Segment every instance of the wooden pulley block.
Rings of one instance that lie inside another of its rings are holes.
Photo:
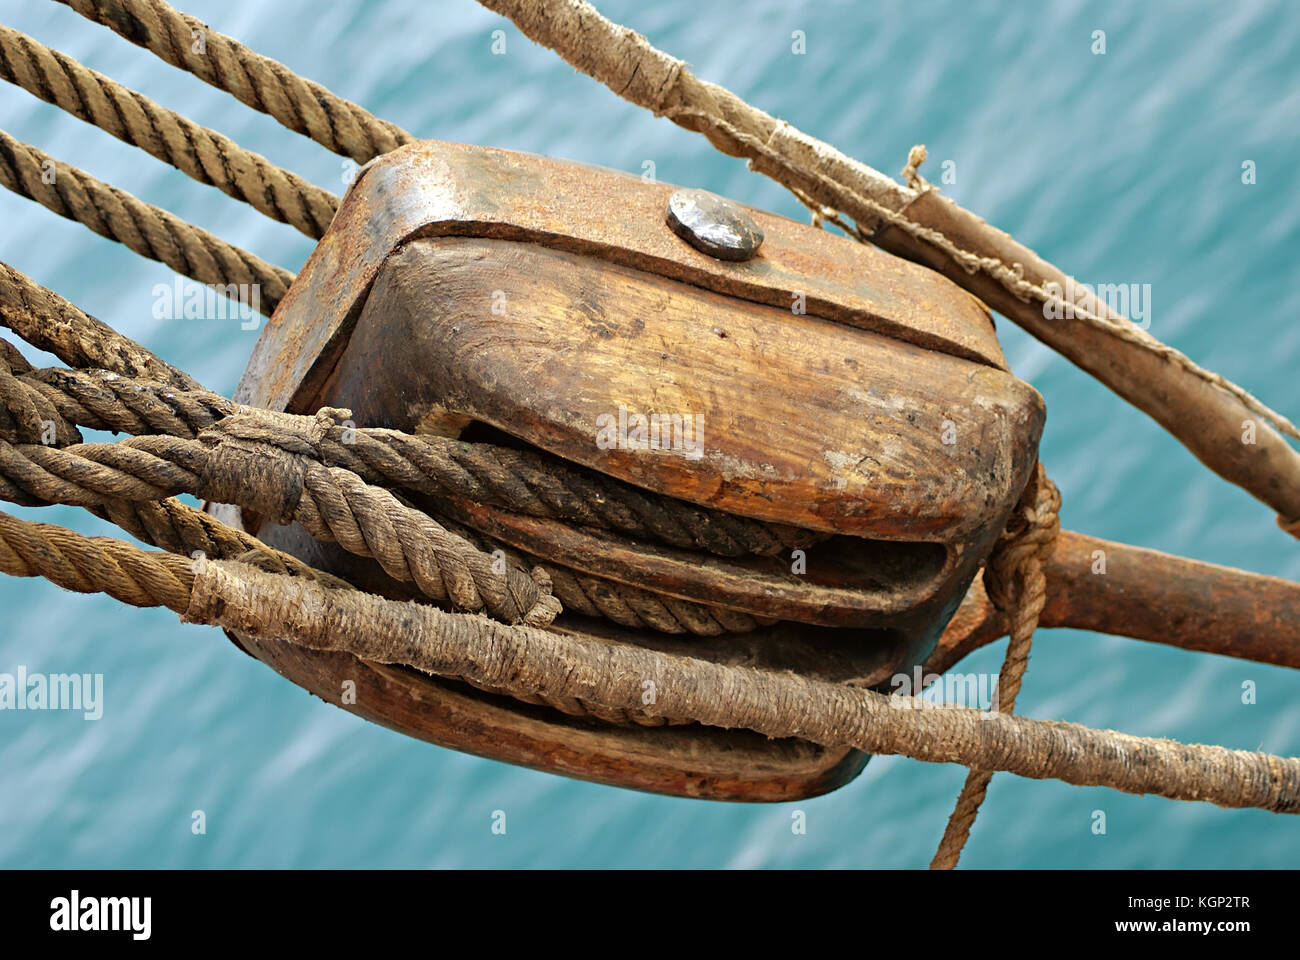
[[[840,682],[878,685],[924,661],[998,536],[1033,467],[1045,409],[1038,392],[1009,373],[985,306],[937,273],[836,235],[713,196],[590,166],[477,147],[427,141],[409,144],[366,165],[353,182],[332,224],[261,335],[236,396],[239,401],[303,414],[327,405],[352,409],[355,422],[545,454],[566,467],[718,514],[746,518],[786,538],[778,550],[714,552],[449,497],[409,497],[430,514],[631,609],[642,603],[732,628],[678,630],[569,605],[552,628],[729,662],[770,665]],[[355,713],[434,743],[586,779],[680,795],[739,800],[787,800],[826,791],[856,776],[866,758],[853,751],[690,725],[650,726],[480,691],[459,682],[244,637],[244,647],[308,690],[338,704],[344,680],[356,682]],[[265,540],[373,591],[410,596],[373,564],[289,528],[242,519]]]

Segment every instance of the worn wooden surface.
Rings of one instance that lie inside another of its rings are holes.
[[[597,167],[495,149],[435,141],[419,141],[390,152],[365,167],[350,186],[327,233],[317,245],[282,304],[262,332],[235,397],[245,403],[256,393],[266,406],[285,410],[304,386],[328,368],[388,254],[413,238],[460,235],[502,238],[581,253],[740,299],[789,309],[794,291],[805,294],[809,314],[1005,369],[1006,364],[985,306],[935,273],[831,233],[759,210],[748,209],[767,238],[757,259],[729,264],[697,252],[670,232],[663,218],[672,186]]]
[[[1004,371],[788,310],[750,304],[582,256],[496,239],[415,240],[389,258],[350,337],[347,361],[339,363],[324,390],[373,397],[356,412],[366,422],[383,411],[400,429],[415,429],[429,408],[445,407],[566,458],[637,485],[726,511],[814,530],[888,539],[970,541],[1008,511],[1023,488],[1045,412],[1037,391]],[[690,417],[700,427],[699,460],[671,451],[600,449],[601,425],[620,419],[620,408],[632,415]]]

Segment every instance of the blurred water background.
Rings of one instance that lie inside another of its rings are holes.
[[[1300,247],[1300,199],[1292,185],[1300,146],[1300,5],[1284,2],[856,2],[601,0],[598,7],[758,106],[892,174],[915,142],[929,145],[931,180],[952,160],[957,177],[944,191],[1087,282],[1151,284],[1151,332],[1296,417],[1300,329],[1294,293]],[[210,629],[178,625],[175,615],[63,592],[43,581],[0,579],[0,670],[104,673],[105,715],[0,711],[0,865],[70,867],[543,867],[924,867],[933,851],[965,771],[895,758],[876,758],[856,782],[825,798],[773,806],[741,806],[663,798],[585,784],[438,749],[360,721],[290,685]],[[184,10],[418,135],[554,155],[638,172],[652,159],[659,180],[703,187],[801,219],[806,213],[785,191],[690,134],[625,103],[469,0],[183,1]],[[1208,472],[1154,423],[1004,320],[998,323],[1012,367],[1049,401],[1042,457],[1064,494],[1063,523],[1072,529],[1279,576],[1300,578],[1300,551],[1258,502]],[[1054,630],[1040,635],[1018,709],[1024,714],[1287,755],[1300,754],[1300,677],[1295,672],[1105,636]],[[997,776],[962,863],[982,867],[1293,867],[1300,864],[1300,823],[1259,811],[1236,811]],[[172,272],[6,191],[0,198],[0,257],[228,395],[255,341],[236,321],[154,320],[152,289]],[[3,20],[335,192],[343,190],[344,161],[54,2],[2,0]],[[2,86],[0,115],[8,132],[289,269],[297,269],[311,250],[306,238],[9,85]],[[72,508],[12,511],[98,534],[114,531]],[[967,660],[966,670],[997,671],[1002,642]],[[496,809],[508,812],[506,836],[489,831]],[[191,834],[192,811],[206,811],[207,834]],[[807,813],[807,835],[791,833],[793,810]],[[505,30],[506,55],[492,55],[492,31]],[[1255,682],[1258,703],[1242,704],[1242,682]],[[1257,184],[1241,183],[1245,160],[1256,163]],[[1094,30],[1105,30],[1106,54],[1093,54]],[[1096,810],[1106,813],[1106,835],[1091,832]],[[801,29],[807,54],[791,52]]]

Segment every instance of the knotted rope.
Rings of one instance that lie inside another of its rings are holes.
[[[298,417],[244,408],[206,390],[178,390],[105,371],[33,370],[12,347],[0,341],[24,372],[0,371],[0,436],[18,444],[42,444],[0,448],[0,496],[27,505],[54,502],[80,504],[153,544],[193,551],[202,528],[186,522],[182,538],[157,516],[141,517],[146,497],[199,488],[200,477],[176,472],[150,458],[129,457],[125,447],[64,449],[58,457],[45,448],[79,443],[78,426],[192,439],[219,419],[242,412],[256,417],[256,429],[241,436],[282,446],[296,442]],[[330,422],[313,451],[325,465],[347,467],[369,481],[425,493],[500,504],[516,512],[561,518],[709,550],[723,555],[770,554],[819,539],[817,534],[722,513],[643,491],[542,455],[435,437],[415,437],[395,431],[344,428]],[[581,614],[601,616],[625,626],[708,636],[751,631],[768,620],[740,612],[655,594],[629,585],[556,568],[555,597]],[[69,319],[73,330],[49,346],[76,359],[84,354],[74,346],[86,335],[101,343],[95,356],[131,356],[131,367],[161,364],[147,351],[75,310],[72,305],[7,268],[14,298]],[[32,317],[14,315],[6,321],[24,335],[46,328]],[[193,466],[194,451],[168,445],[173,466]],[[489,552],[503,545],[479,537]],[[164,518],[175,523],[178,504]],[[45,436],[46,425],[55,426],[55,437]],[[224,426],[238,431],[238,420]]]
[[[54,453],[46,447],[77,444],[77,426],[193,438],[220,419],[242,413],[255,422],[251,429],[234,419],[222,426],[244,438],[289,447],[301,439],[296,428],[302,418],[246,409],[206,390],[181,391],[103,371],[32,370],[15,350],[6,348],[25,372],[0,371],[0,435],[19,444],[43,444],[0,448],[0,495],[19,503],[65,502],[87,506],[104,516],[112,502],[120,519],[125,504],[183,489],[201,492],[193,450],[169,444],[163,456],[187,472],[177,472],[148,457],[129,456],[127,445],[92,446]],[[435,437],[414,437],[394,431],[345,429],[330,421],[316,440],[314,453],[324,464],[349,466],[366,478],[423,492],[502,503],[511,509],[631,530],[648,527],[668,541],[701,541],[726,555],[774,552],[792,543],[810,543],[818,538],[807,532],[727,515],[642,491],[538,455]],[[710,636],[752,630],[765,620],[743,613],[653,594],[638,588],[559,569],[558,598],[581,613],[603,616],[626,626]],[[60,300],[14,272],[17,290],[56,304]],[[149,542],[159,543],[155,529],[141,535],[140,522],[121,524]],[[124,338],[116,346],[120,352],[148,354]],[[55,437],[44,437],[44,425],[56,426]],[[282,478],[269,481],[262,489],[276,489]],[[230,471],[246,483],[247,470]],[[200,495],[232,500],[208,490]]]
[[[928,155],[925,145],[913,145],[909,152],[907,162],[901,172],[904,182],[913,190],[919,193],[929,189],[929,183],[919,175],[918,169],[925,161]]]
[[[542,453],[432,436],[415,436],[390,429],[330,425],[318,444],[322,464],[350,470],[370,483],[438,497],[450,497],[503,507],[515,513],[569,521],[728,557],[769,556],[817,542],[825,536],[783,525],[736,516],[646,491]],[[162,434],[191,439],[223,417],[250,410],[207,390],[169,390],[166,385],[99,370],[29,369],[16,376],[0,374],[0,418],[26,410],[28,430],[5,429],[0,419],[0,436],[19,443],[44,443],[42,422],[54,425],[59,447],[81,441],[77,426],[136,434]],[[273,441],[293,434],[294,417],[261,412],[262,438]],[[17,289],[50,292],[24,281]],[[0,307],[6,278],[0,270]]]
[[[13,376],[0,356],[0,498],[28,505],[61,503],[84,506],[108,515],[109,505],[138,504],[173,493],[189,492],[220,502],[240,502],[279,520],[296,519],[317,536],[338,541],[355,554],[374,557],[400,581],[426,574],[422,538],[411,542],[387,530],[406,531],[420,512],[365,485],[351,485],[347,470],[294,474],[280,463],[268,468],[262,461],[263,447],[309,457],[328,466],[354,443],[339,442],[339,433],[362,434],[319,415],[311,424],[313,435],[306,438],[300,426],[307,418],[245,408],[206,391],[164,391],[157,385],[109,374],[48,370]],[[753,630],[766,619],[657,594],[631,586],[556,568],[555,597],[577,612],[605,617],[623,625],[708,636]],[[496,448],[434,437],[418,439],[392,431],[375,431],[384,438],[401,437],[411,447],[437,455],[439,448],[458,450],[471,464],[490,463]],[[144,442],[81,445],[74,423],[155,436]],[[193,438],[211,442],[222,433],[236,437],[229,465],[214,465]],[[498,543],[457,530],[456,535],[488,554],[503,547]],[[512,570],[536,568],[538,560],[505,551]],[[430,584],[414,579],[430,596],[445,597],[437,582]],[[438,475],[419,474],[420,486],[437,488]],[[354,537],[352,526],[336,517],[356,514],[360,539]],[[477,594],[468,593],[462,609],[477,609]],[[441,568],[460,565],[435,550]],[[528,479],[545,471],[536,463],[524,471]],[[306,488],[308,500],[293,500],[290,491]],[[494,614],[512,618],[514,611],[493,609]],[[323,498],[335,507],[327,511],[320,507]],[[233,478],[225,487],[213,477]],[[56,426],[55,436],[46,436],[47,426]],[[432,545],[441,543],[429,527]],[[523,508],[537,500],[529,494]],[[120,523],[134,533],[139,526]]]
[[[507,622],[548,623],[560,611],[543,570],[498,569],[494,560],[386,490],[365,483],[349,471],[320,464],[318,446],[336,411],[324,410],[317,418],[301,417],[297,433],[259,430],[261,416],[247,410],[213,424],[196,439],[161,436],[136,437],[113,443],[81,444],[60,448],[38,444],[13,444],[0,440],[0,497],[17,502],[49,502],[95,507],[109,500],[158,500],[184,492],[219,503],[238,503],[277,523],[299,522],[312,536],[336,542],[354,555],[374,558],[393,579],[414,584],[428,597],[448,601],[461,610],[486,610]]]
[[[1060,493],[1039,462],[1005,529],[986,564],[983,576],[986,592],[996,608],[1007,614],[1009,622],[1009,644],[998,678],[998,712],[1012,714],[1027,666],[1034,633],[1046,599],[1045,565],[1052,552],[1059,530]],[[955,868],[992,777],[992,770],[971,768],[931,864],[932,869]]]

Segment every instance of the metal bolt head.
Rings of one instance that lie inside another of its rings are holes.
[[[740,206],[724,198],[705,191],[692,189],[675,191],[669,198],[667,209],[667,223],[676,234],[697,250],[718,259],[732,261],[747,261],[755,255],[764,238],[763,232]]]

